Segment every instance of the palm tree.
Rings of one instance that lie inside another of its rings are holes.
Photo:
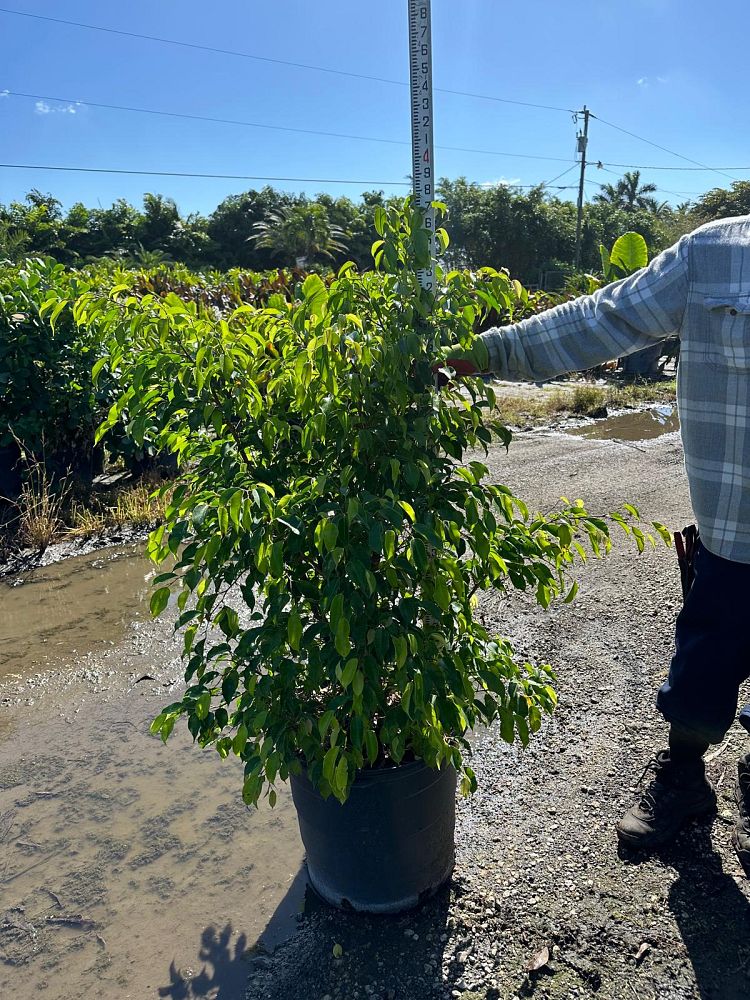
[[[136,243],[135,248],[130,252],[129,257],[134,265],[147,270],[153,269],[163,265],[173,264],[174,262],[167,253],[159,249],[153,250],[146,249],[142,243]]]
[[[268,248],[289,263],[311,263],[320,258],[331,260],[334,256],[345,252],[347,235],[341,227],[332,224],[324,205],[304,202],[282,208],[269,214],[264,221],[255,224],[252,235],[248,238],[258,247]]]
[[[600,193],[593,198],[596,202],[618,206],[629,212],[641,209],[657,214],[663,211],[663,206],[667,203],[659,203],[655,198],[651,197],[657,190],[657,186],[652,183],[640,184],[640,170],[627,171],[615,185],[609,184],[602,185]]]
[[[618,185],[608,184],[601,185],[600,192],[594,196],[593,201],[598,203],[616,206],[620,206],[622,202],[622,193],[620,185],[620,181]]]

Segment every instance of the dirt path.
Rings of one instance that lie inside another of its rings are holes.
[[[245,954],[261,936],[271,944],[291,932],[304,886],[297,880],[302,854],[291,797],[283,793],[276,810],[247,810],[240,797],[242,765],[194,748],[186,731],[166,748],[148,730],[152,717],[174,697],[181,678],[179,651],[168,620],[149,621],[147,603],[153,568],[140,556],[140,546],[93,553],[44,567],[1,588],[2,626],[0,633],[0,965],[4,992],[24,1000],[39,995],[61,1000],[143,1000],[154,997],[242,997],[247,979],[248,963],[227,961]]]
[[[179,671],[167,623],[104,618],[113,646],[84,651],[65,643],[66,667],[48,657],[50,634],[37,657],[26,648],[23,671],[0,680],[0,949],[5,983],[20,996],[89,997],[247,1000],[443,1000],[511,1000],[523,997],[747,1000],[750,990],[750,891],[730,848],[729,799],[733,767],[743,737],[738,727],[711,765],[724,812],[711,824],[690,827],[670,850],[648,860],[619,857],[612,828],[652,750],[662,746],[664,729],[652,703],[669,658],[679,590],[673,553],[665,549],[639,556],[620,542],[611,558],[583,570],[578,601],[543,615],[528,600],[484,600],[487,621],[527,653],[557,664],[561,709],[526,752],[505,746],[492,731],[476,735],[475,759],[481,792],[459,806],[458,863],[452,886],[421,911],[390,921],[343,916],[307,898],[295,921],[304,887],[294,815],[285,796],[274,816],[238,808],[239,776],[217,757],[193,752],[187,740],[164,749],[146,734],[148,716],[162,703]],[[640,505],[644,514],[679,528],[691,518],[677,435],[632,444],[530,433],[490,458],[494,473],[540,507],[551,506],[560,494],[585,497],[591,509],[609,509],[623,498]],[[67,926],[45,918],[79,914],[96,926]],[[545,959],[550,959],[538,973],[526,973],[531,958]]]

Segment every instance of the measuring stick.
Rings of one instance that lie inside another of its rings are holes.
[[[432,42],[431,23],[431,0],[408,0],[410,55],[410,86],[412,129],[412,163],[413,189],[415,202],[424,212],[424,224],[429,236],[430,266],[418,271],[418,278],[423,289],[433,292],[435,285],[434,262],[435,252],[435,215],[431,205],[435,197],[435,176],[433,130]]]

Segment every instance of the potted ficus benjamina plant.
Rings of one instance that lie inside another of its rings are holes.
[[[401,210],[378,210],[373,270],[361,274],[347,263],[328,286],[318,276],[307,277],[295,302],[273,297],[265,308],[241,307],[224,320],[172,295],[137,300],[116,289],[108,302],[86,298],[77,307],[79,320],[108,328],[108,365],[123,388],[101,432],[124,420],[135,442],[147,429],[160,448],[178,455],[179,471],[163,525],[150,536],[149,551],[155,561],[175,560],[156,580],[150,608],[159,615],[175,590],[184,645],[186,691],[155,718],[152,729],[166,740],[181,715],[197,743],[244,761],[244,801],[275,800],[277,783],[291,778],[312,883],[330,902],[388,912],[412,905],[444,882],[452,870],[456,778],[465,794],[477,786],[467,755],[471,728],[497,722],[502,739],[526,743],[556,702],[550,668],[521,662],[508,641],[490,634],[474,615],[477,596],[484,588],[532,590],[541,605],[575,594],[565,576],[586,542],[597,553],[608,548],[608,520],[588,516],[581,502],[563,502],[555,513],[535,515],[507,487],[489,482],[481,456],[496,435],[507,446],[511,434],[493,421],[493,390],[478,377],[436,392],[431,369],[444,344],[479,351],[472,331],[484,311],[512,308],[515,291],[506,274],[494,271],[438,273],[437,294],[423,292],[414,274],[428,254],[421,216],[407,201]],[[627,513],[610,515],[644,544]]]

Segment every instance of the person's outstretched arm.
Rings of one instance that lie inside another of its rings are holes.
[[[687,299],[689,237],[683,237],[676,245],[660,254],[645,268],[588,296],[564,303],[548,311],[507,327],[489,329],[480,336],[489,356],[486,370],[507,379],[541,381],[566,373],[585,370],[645,348],[679,333]]]

